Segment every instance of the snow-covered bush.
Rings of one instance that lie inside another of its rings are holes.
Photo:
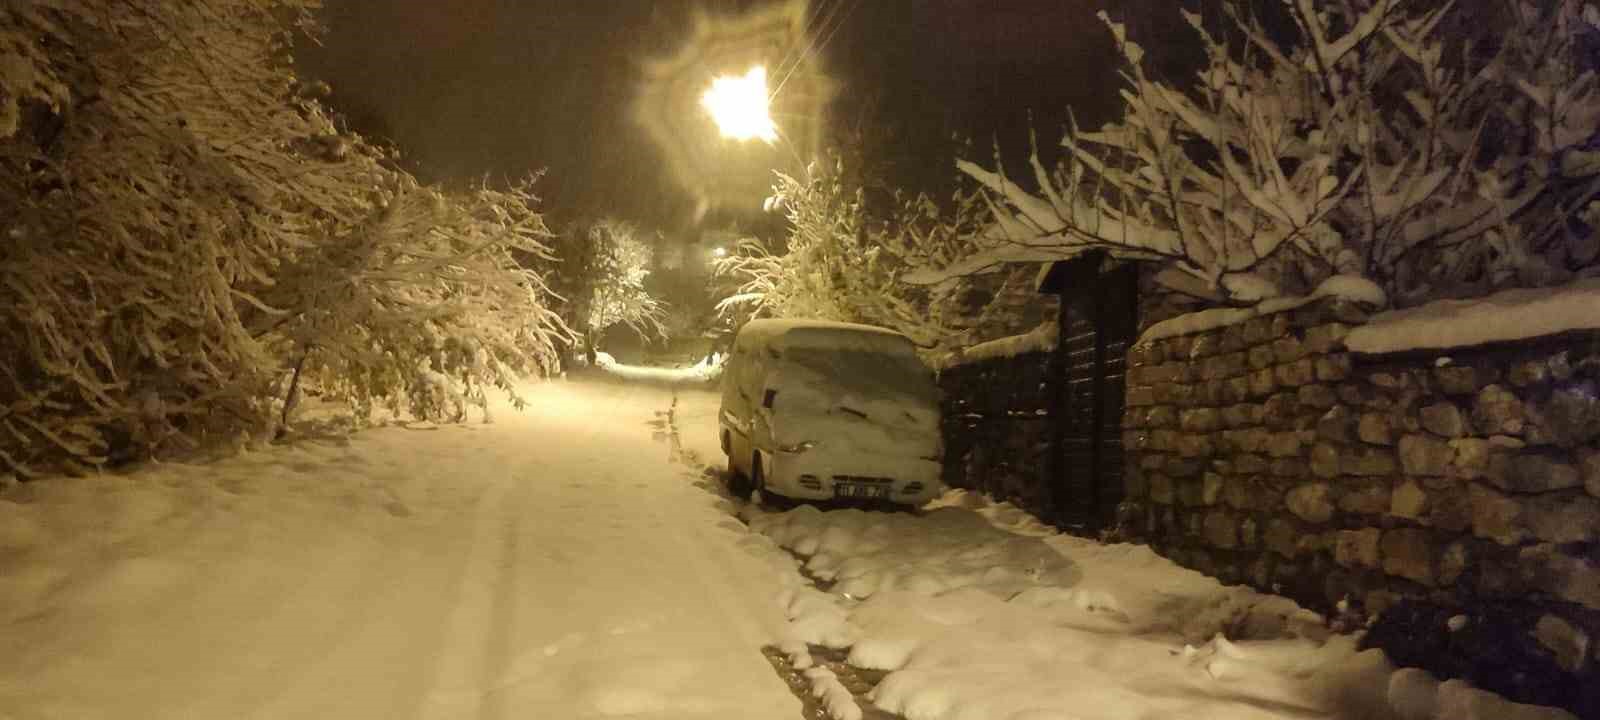
[[[374,240],[396,194],[411,182],[359,138],[341,133],[313,96],[319,88],[299,81],[289,69],[290,42],[309,25],[315,0],[94,1],[10,3],[0,7],[0,216],[6,241],[0,245],[0,469],[27,472],[122,459],[268,427],[292,368],[312,345],[363,334],[358,305],[321,319],[318,281],[342,253],[376,252],[381,261],[351,259],[336,266],[388,273],[376,298],[411,297],[463,305],[495,297],[489,315],[519,314],[538,327],[539,285],[499,263],[507,247],[527,238],[486,236],[496,221],[448,225],[468,240],[453,246],[414,225]],[[399,376],[417,356],[396,336],[377,332],[363,349]],[[450,284],[410,268],[378,267],[418,261],[448,263],[488,272]],[[476,319],[447,327],[440,340],[492,345]],[[517,356],[486,354],[513,367],[535,365],[548,343],[534,333]],[[492,211],[481,198],[435,213],[441,219]],[[481,289],[527,281],[524,296]],[[316,372],[335,355],[313,353],[306,367]],[[409,380],[371,387],[404,396]]]
[[[1598,9],[1584,0],[1494,3],[1425,3],[1402,0],[1285,0],[1298,32],[1284,39],[1248,15],[1245,2],[1228,2],[1226,27],[1208,29],[1199,16],[1184,12],[1207,56],[1193,83],[1179,88],[1148,76],[1142,67],[1146,51],[1108,20],[1125,62],[1124,117],[1092,133],[1073,128],[1062,141],[1067,160],[1053,169],[1032,158],[1035,193],[1021,188],[1003,174],[963,160],[958,167],[990,189],[997,225],[979,252],[935,268],[932,276],[952,277],[1000,262],[1031,262],[1068,257],[1091,247],[1161,264],[1167,285],[1192,294],[1246,304],[1281,293],[1302,293],[1332,274],[1358,275],[1376,281],[1401,305],[1441,296],[1479,294],[1500,286],[1550,284],[1593,272],[1600,252],[1596,200],[1600,187],[1600,91],[1595,82]]]
[[[782,211],[789,221],[789,233],[782,247],[771,247],[754,238],[741,241],[736,251],[716,263],[718,273],[741,281],[736,292],[720,301],[719,310],[740,317],[807,317],[889,326],[905,334],[927,352],[937,352],[1014,332],[1026,325],[1012,295],[1033,295],[1028,270],[997,266],[942,282],[915,283],[906,281],[929,265],[945,266],[974,252],[973,240],[988,219],[977,193],[959,191],[944,206],[925,195],[910,197],[896,193],[887,202],[869,203],[865,184],[837,154],[826,163],[813,163],[804,179],[779,174],[769,206]]]
[[[397,175],[381,195],[372,216],[343,235],[308,250],[284,265],[280,281],[263,299],[282,312],[285,322],[277,327],[295,367],[291,383],[308,380],[335,397],[352,401],[364,413],[378,403],[425,418],[462,420],[466,403],[486,408],[485,389],[498,388],[520,404],[514,388],[516,378],[556,368],[555,346],[569,331],[542,299],[548,292],[541,276],[520,266],[514,253],[547,256],[543,218],[531,209],[530,183],[502,191],[485,188],[453,195],[419,186],[409,176]]]

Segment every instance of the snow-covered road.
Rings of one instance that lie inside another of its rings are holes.
[[[796,718],[801,706],[760,654],[785,622],[777,596],[785,557],[728,515],[727,501],[671,454],[675,445],[660,433],[673,392],[663,387],[575,381],[534,385],[527,412],[498,411],[496,424],[419,429],[381,428],[351,437],[269,448],[207,465],[151,465],[129,475],[53,480],[14,488],[0,498],[0,719],[72,718],[563,718]],[[687,445],[715,450],[711,429]]]

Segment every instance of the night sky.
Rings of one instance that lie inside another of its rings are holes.
[[[673,54],[685,41],[695,7],[726,15],[759,4],[748,0],[700,3],[636,0],[327,0],[323,45],[298,51],[303,73],[327,80],[334,87],[333,103],[355,130],[393,142],[411,169],[425,180],[456,184],[481,178],[514,178],[545,167],[540,193],[554,219],[612,214],[672,233],[692,228],[694,199],[677,185],[631,112],[645,59]],[[1195,53],[1172,38],[1186,39],[1172,0],[812,0],[812,24],[831,16],[845,18],[813,60],[840,85],[826,115],[829,139],[858,134],[897,187],[937,189],[950,181],[959,147],[951,136],[973,138],[972,154],[986,160],[997,138],[1012,163],[1025,158],[1030,117],[1043,145],[1054,145],[1070,111],[1086,126],[1097,127],[1114,107],[1118,81],[1110,36],[1094,14],[1106,4],[1155,50],[1156,58],[1180,64]]]

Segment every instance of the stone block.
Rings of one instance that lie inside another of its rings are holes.
[[[1233,456],[1233,472],[1242,475],[1256,475],[1266,472],[1269,466],[1268,461],[1260,455],[1251,453],[1246,453]]]
[[[1166,474],[1174,478],[1189,478],[1198,476],[1205,469],[1205,462],[1200,459],[1192,458],[1172,457],[1166,464],[1164,470]]]
[[[1497,380],[1497,374],[1492,371],[1463,365],[1446,365],[1432,369],[1432,375],[1438,389],[1448,395],[1476,395],[1481,389]]]
[[[1238,527],[1234,519],[1228,512],[1221,510],[1214,510],[1205,516],[1203,531],[1203,536],[1208,544],[1214,547],[1224,549],[1232,549],[1238,547]]]
[[[1439,581],[1441,586],[1450,586],[1456,584],[1461,578],[1471,563],[1472,557],[1471,549],[1467,542],[1457,541],[1447,545],[1441,555],[1439,562]]]
[[[1472,420],[1479,434],[1486,435],[1500,434],[1518,436],[1523,434],[1526,422],[1526,412],[1522,402],[1515,393],[1499,385],[1490,385],[1483,388],[1476,396],[1472,413]]]
[[[1315,364],[1312,358],[1301,358],[1301,359],[1275,366],[1275,377],[1280,385],[1288,387],[1297,387],[1315,382]]]
[[[1381,445],[1394,445],[1396,432],[1390,416],[1386,413],[1376,412],[1361,413],[1358,423],[1358,437],[1364,442]]]
[[[1216,472],[1206,472],[1202,478],[1200,503],[1206,506],[1217,505],[1221,500],[1224,487],[1224,477]]]
[[[1357,530],[1338,531],[1335,547],[1335,560],[1339,565],[1349,568],[1377,569],[1380,565],[1379,546],[1383,533],[1375,527]]]
[[[1532,632],[1534,639],[1554,656],[1558,666],[1570,673],[1580,673],[1589,666],[1591,640],[1589,634],[1565,619],[1552,614],[1546,614],[1538,620]]]
[[[1347,444],[1354,440],[1356,420],[1355,414],[1347,408],[1340,406],[1336,406],[1324,413],[1317,421],[1316,432],[1318,439],[1332,443]]]
[[[1241,428],[1254,424],[1257,420],[1258,406],[1240,403],[1228,406],[1221,410],[1222,421],[1224,426],[1230,428]]]
[[[1352,362],[1349,354],[1343,353],[1337,353],[1318,357],[1315,361],[1315,375],[1317,380],[1323,382],[1337,382],[1346,380],[1352,373]]]
[[[1297,458],[1280,458],[1272,461],[1269,471],[1270,476],[1284,478],[1303,478],[1308,476],[1309,469],[1305,461]]]
[[[1305,348],[1309,353],[1325,354],[1344,349],[1343,341],[1350,331],[1350,326],[1343,323],[1332,323],[1309,328],[1305,332]]]
[[[1580,465],[1586,491],[1593,497],[1600,497],[1600,451],[1594,450],[1585,450],[1580,453]]]
[[[1491,455],[1485,477],[1488,482],[1503,491],[1519,493],[1542,493],[1582,486],[1584,481],[1576,466],[1569,462],[1565,456],[1533,452],[1526,452],[1514,455],[1505,453]]]
[[[1258,370],[1271,367],[1276,361],[1271,345],[1267,344],[1251,348],[1247,353],[1247,363],[1252,370]]]
[[[1268,397],[1278,388],[1277,380],[1273,369],[1271,367],[1252,372],[1249,376],[1251,399],[1258,400]]]
[[[1203,499],[1203,483],[1199,478],[1192,479],[1176,480],[1175,485],[1177,500],[1177,504],[1188,508],[1196,508],[1204,506]]]
[[[1292,335],[1280,336],[1271,344],[1275,359],[1279,363],[1291,363],[1304,358],[1307,353],[1307,349],[1303,341]]]
[[[1150,428],[1172,428],[1178,424],[1178,410],[1171,406],[1165,406],[1152,407],[1147,413],[1145,425]]]
[[[1297,397],[1301,406],[1323,410],[1338,406],[1338,399],[1335,391],[1331,386],[1314,384],[1301,386],[1298,390]]]
[[[1164,359],[1159,342],[1142,342],[1131,346],[1128,350],[1126,360],[1130,367],[1138,367],[1161,364]]]
[[[1263,536],[1263,545],[1270,551],[1287,558],[1295,558],[1299,553],[1299,540],[1302,534],[1301,528],[1296,524],[1284,518],[1273,518],[1268,521]]]
[[[1151,473],[1147,478],[1149,499],[1154,502],[1164,504],[1174,503],[1176,494],[1173,479],[1162,473]]]
[[[1400,439],[1398,451],[1401,465],[1406,475],[1421,476],[1443,476],[1448,474],[1455,455],[1455,450],[1445,441],[1421,434],[1408,434]]]
[[[1514,387],[1526,387],[1542,383],[1549,379],[1549,368],[1545,360],[1541,359],[1531,359],[1517,362],[1512,365],[1508,374],[1508,380]]]
[[[1529,535],[1522,520],[1523,506],[1517,500],[1482,485],[1474,483],[1469,488],[1468,498],[1472,517],[1472,531],[1475,536],[1494,541],[1503,545],[1514,545],[1527,539]]]
[[[1246,402],[1251,399],[1251,384],[1248,375],[1243,375],[1229,379],[1224,382],[1224,402],[1233,404]]]
[[[1489,468],[1492,455],[1492,445],[1488,440],[1479,438],[1458,438],[1448,443],[1455,452],[1455,456],[1452,462],[1451,474],[1456,477],[1467,479],[1477,479],[1485,476]]]
[[[1391,508],[1391,490],[1387,482],[1369,482],[1364,484],[1347,487],[1345,491],[1338,499],[1337,506],[1342,512],[1365,515],[1381,515]]]
[[[1197,360],[1210,357],[1221,351],[1221,342],[1220,333],[1212,332],[1195,334],[1189,349],[1188,357],[1192,360]]]
[[[1539,406],[1540,426],[1549,436],[1555,444],[1570,448],[1594,443],[1600,436],[1600,390],[1592,380],[1565,383],[1552,391],[1548,399]]]
[[[1284,429],[1292,427],[1295,420],[1299,414],[1299,402],[1296,393],[1283,392],[1272,396],[1263,404],[1262,422],[1269,427],[1277,429]]]
[[[1382,533],[1381,550],[1383,571],[1388,574],[1409,579],[1431,587],[1437,583],[1437,563],[1438,549],[1431,533],[1425,530],[1409,528],[1398,528]]]
[[[1347,447],[1340,450],[1339,467],[1342,474],[1366,477],[1393,475],[1399,468],[1394,452],[1386,448],[1372,447]]]
[[[1137,465],[1142,471],[1150,471],[1161,470],[1165,465],[1168,459],[1167,455],[1156,453],[1140,453]]]
[[[1246,355],[1241,352],[1218,355],[1207,359],[1202,364],[1202,377],[1206,380],[1221,380],[1243,375],[1247,367]]]
[[[1219,430],[1222,424],[1220,411],[1212,408],[1184,409],[1180,414],[1179,425],[1185,432],[1207,433]]]
[[[1410,374],[1403,371],[1384,371],[1371,373],[1367,377],[1368,382],[1378,387],[1388,390],[1401,390],[1413,387],[1414,382]]]
[[[1391,494],[1389,514],[1396,517],[1419,521],[1425,518],[1430,508],[1428,491],[1418,482],[1411,480],[1406,480],[1397,484]]]
[[[1251,344],[1246,338],[1242,322],[1223,327],[1219,332],[1219,349],[1223,352],[1233,352],[1242,350]]]
[[[1332,444],[1324,442],[1315,444],[1310,452],[1309,467],[1312,474],[1320,478],[1330,479],[1339,475],[1340,470],[1339,455],[1339,448]]]
[[[1276,458],[1299,456],[1304,448],[1299,434],[1292,431],[1272,433],[1266,448],[1269,455]]]
[[[1421,407],[1420,418],[1422,428],[1436,435],[1446,438],[1457,438],[1465,436],[1470,429],[1465,415],[1458,406],[1449,402],[1439,402]]]
[[[1286,497],[1286,503],[1290,511],[1303,520],[1314,523],[1323,523],[1331,519],[1335,508],[1332,499],[1332,492],[1327,482],[1317,482],[1299,486],[1289,491]]]
[[[1177,444],[1177,450],[1182,457],[1191,458],[1207,458],[1212,456],[1216,450],[1213,440],[1206,435],[1186,434],[1181,436]]]
[[[1267,343],[1274,338],[1273,324],[1270,317],[1256,316],[1242,323],[1244,339],[1249,344]]]
[[[1187,360],[1191,357],[1190,352],[1194,342],[1194,336],[1188,335],[1181,335],[1164,340],[1164,353],[1169,360]]]
[[[1124,402],[1127,407],[1141,407],[1154,405],[1156,404],[1154,388],[1147,386],[1134,386],[1126,389],[1125,392]]]
[[[1565,493],[1551,493],[1532,497],[1523,501],[1523,523],[1534,537],[1542,541],[1559,544],[1565,543],[1592,542],[1600,537],[1600,501],[1585,494]]]

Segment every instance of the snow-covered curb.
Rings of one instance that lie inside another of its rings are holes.
[[[1560,287],[1510,290],[1475,299],[1438,301],[1417,307],[1381,313],[1362,326],[1351,331],[1345,339],[1345,346],[1352,351],[1372,354],[1424,349],[1443,349],[1519,340],[1573,331],[1600,328],[1600,278],[1591,278]]]

